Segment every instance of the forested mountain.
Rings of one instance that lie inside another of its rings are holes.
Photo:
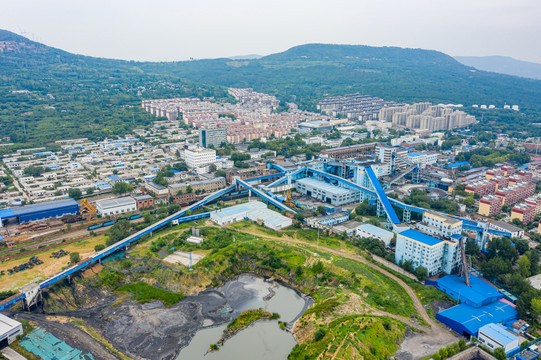
[[[455,59],[464,64],[475,68],[481,70],[523,77],[528,78],[541,80],[541,64],[519,60],[510,57],[502,56],[483,56],[479,57],[471,56],[455,56]]]
[[[284,52],[263,57],[259,59],[234,61],[230,59],[221,59],[166,63],[149,63],[137,64],[142,70],[157,73],[169,73],[196,81],[227,86],[247,86],[279,96],[282,100],[295,100],[306,108],[312,109],[323,96],[358,92],[397,101],[431,101],[435,103],[490,104],[502,106],[510,103],[517,104],[524,108],[541,108],[541,81],[520,78],[475,70],[460,63],[448,55],[435,51],[389,47],[372,47],[366,46],[310,44],[294,47]]]
[[[283,101],[294,101],[304,108],[314,110],[318,101],[325,96],[358,92],[400,102],[431,101],[435,103],[492,104],[518,104],[527,115],[519,120],[526,124],[530,123],[541,108],[541,81],[479,71],[461,64],[451,57],[436,51],[387,47],[312,44],[294,47],[284,52],[255,59],[220,59],[174,62],[138,62],[96,58],[73,54],[37,43],[7,31],[0,31],[0,134],[26,146],[46,143],[63,138],[88,137],[97,140],[109,135],[121,135],[133,128],[149,124],[154,118],[139,108],[140,99],[179,96],[189,96],[227,98],[227,86],[246,87],[276,95]],[[27,90],[31,93],[12,93],[13,90]]]
[[[37,43],[7,31],[0,31],[0,139],[5,138],[16,143],[15,147],[43,145],[60,139],[86,137],[97,140],[112,135],[122,135],[134,128],[150,124],[156,118],[140,109],[140,99],[177,96],[210,96],[223,97],[227,96],[227,90],[217,86],[204,86],[169,75],[154,75],[143,72],[130,62],[81,56],[72,54]],[[5,147],[1,147],[0,152],[9,151]],[[21,89],[29,92],[20,93]]]

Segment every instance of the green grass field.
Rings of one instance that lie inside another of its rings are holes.
[[[129,292],[132,296],[132,298],[141,303],[150,302],[156,300],[161,300],[166,306],[170,306],[178,302],[183,299],[185,295],[166,290],[149,285],[143,282],[137,282],[128,284],[118,287],[117,291],[124,292]]]

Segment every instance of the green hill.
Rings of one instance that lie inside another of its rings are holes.
[[[480,71],[461,64],[449,56],[437,51],[383,47],[313,44],[297,46],[283,52],[255,59],[218,59],[176,62],[138,62],[97,58],[73,54],[37,43],[5,30],[0,31],[0,133],[22,146],[42,145],[59,139],[85,137],[98,140],[111,135],[122,135],[134,128],[149,125],[154,118],[139,108],[141,99],[180,96],[228,98],[226,87],[249,87],[278,96],[280,100],[297,102],[302,108],[314,110],[318,101],[326,96],[358,92],[401,102],[430,101],[435,103],[494,104],[500,107],[504,104],[518,104],[527,115],[511,122],[528,125],[541,110],[541,81]],[[29,94],[12,93],[13,90],[29,90]],[[502,122],[500,128],[506,130],[508,119]],[[499,121],[499,114],[493,114],[491,121]]]

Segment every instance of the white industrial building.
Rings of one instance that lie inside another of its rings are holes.
[[[0,346],[4,344],[6,345],[10,343],[16,339],[18,335],[23,335],[23,328],[21,323],[4,315],[0,314]]]
[[[454,235],[461,234],[463,226],[462,220],[457,219],[453,217],[446,215],[429,211],[424,211],[422,222],[418,223],[417,226],[418,229],[426,233],[438,236],[445,237],[450,237]]]
[[[356,227],[356,235],[363,238],[375,238],[384,242],[386,246],[390,245],[394,235],[392,232],[386,230],[370,224],[364,224]]]
[[[199,147],[190,147],[184,151],[185,160],[188,167],[191,168],[198,168],[216,162],[216,151],[212,149],[203,148]]]
[[[329,184],[325,182],[311,178],[304,178],[296,181],[296,187],[297,191],[303,194],[308,195],[321,201],[327,203],[334,205],[342,205],[354,202],[360,202],[360,192]]]
[[[513,334],[504,327],[502,324],[491,323],[480,327],[478,337],[479,342],[485,346],[492,351],[500,347],[504,349],[506,353],[518,347],[519,347],[519,337]]]
[[[111,216],[137,211],[137,206],[136,201],[131,197],[128,196],[126,197],[97,201],[96,206],[98,214],[102,216]]]
[[[292,220],[273,210],[269,210],[265,204],[259,201],[252,201],[250,202],[230,207],[214,211],[210,213],[210,219],[221,226],[226,225],[246,219],[258,222],[265,226],[274,230],[280,230],[291,225],[292,225]]]
[[[432,165],[436,163],[437,163],[438,157],[437,153],[427,153],[415,152],[411,152],[407,154],[406,159],[413,163],[418,164],[420,168],[424,168],[428,165]]]
[[[428,270],[428,275],[431,276],[444,272],[450,274],[456,271],[461,261],[461,255],[459,241],[453,239],[443,240],[415,230],[409,229],[398,233],[396,242],[395,261],[399,265],[404,262],[411,261],[414,268],[422,266]]]

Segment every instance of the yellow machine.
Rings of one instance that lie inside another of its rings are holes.
[[[292,197],[291,190],[287,190],[286,194],[286,198],[285,202],[287,206],[291,208],[295,208],[295,205],[292,199]]]
[[[90,223],[97,222],[98,220],[97,215],[97,211],[96,207],[89,202],[88,199],[82,199],[80,207],[80,211],[82,218]]]

